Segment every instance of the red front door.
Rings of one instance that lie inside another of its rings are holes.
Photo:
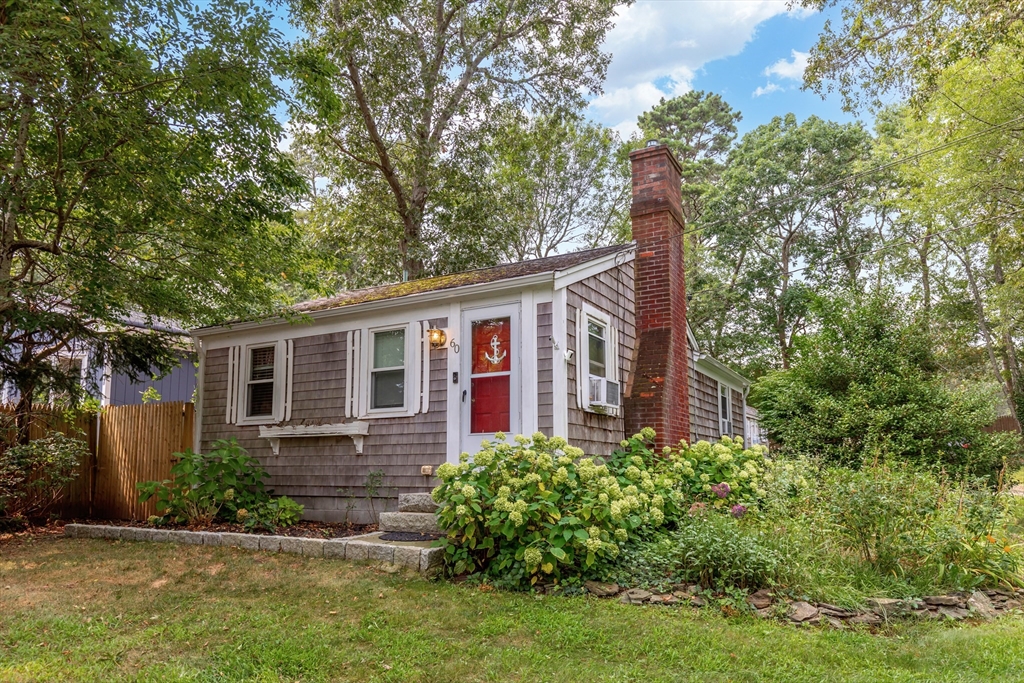
[[[466,383],[463,387],[463,438],[462,449],[472,453],[478,450],[483,439],[492,437],[496,432],[515,433],[519,428],[518,384],[519,358],[518,318],[519,308],[517,304],[466,311],[463,315],[463,336],[468,342],[463,362]]]

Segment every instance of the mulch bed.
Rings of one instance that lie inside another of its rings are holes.
[[[167,525],[159,528],[178,530],[219,532],[250,533],[256,535],[271,535],[312,538],[342,538],[376,532],[377,525],[361,525],[308,521],[301,521],[296,525],[271,531],[261,529],[248,531],[240,524],[217,523],[190,526],[180,525]],[[149,523],[129,520],[111,520],[73,519],[31,524],[25,529],[14,532],[0,532],[0,543],[23,540],[39,536],[53,536],[62,535],[64,523],[72,523],[153,528]]]
[[[377,525],[353,525],[349,524],[308,521],[302,521],[290,527],[282,527],[272,531],[262,529],[246,530],[243,525],[217,522],[205,525],[165,525],[158,528],[172,530],[245,533],[257,535],[270,535],[313,538],[341,538],[371,533],[377,530]],[[146,522],[113,520],[70,520],[78,523],[91,524],[103,524],[144,528],[155,528]]]

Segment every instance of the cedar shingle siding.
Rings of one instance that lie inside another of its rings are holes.
[[[635,328],[633,274],[633,263],[627,263],[567,286],[568,317],[567,326],[567,348],[576,351],[576,319],[584,301],[609,315],[613,325],[619,332],[620,385],[625,389],[625,379],[629,376],[635,343]],[[624,420],[621,413],[617,416],[600,415],[582,410],[577,401],[577,353],[567,364],[568,386],[568,439],[570,443],[581,448],[588,454],[609,455],[624,437]]]
[[[429,492],[436,480],[420,473],[421,465],[439,466],[446,459],[447,353],[444,349],[431,351],[429,412],[411,417],[371,419],[362,455],[356,454],[352,439],[344,437],[281,438],[279,455],[274,457],[267,439],[259,438],[259,427],[225,424],[226,409],[228,348],[210,350],[206,356],[203,392],[202,449],[208,451],[212,440],[234,436],[269,472],[268,486],[278,495],[287,495],[306,506],[305,519],[332,521],[371,521],[364,486],[368,471],[383,470],[384,482],[374,506],[378,513],[401,492]],[[346,342],[344,333],[296,338],[294,342],[292,420],[281,425],[308,425],[345,422],[344,407]],[[430,321],[433,326],[446,327],[444,318]]]
[[[537,305],[537,317],[538,397],[538,430],[549,437],[553,436],[553,349],[551,340],[552,330],[552,305],[549,301]]]
[[[744,442],[746,443],[744,424],[744,420],[745,408],[742,394],[735,389],[731,389],[731,415],[733,432],[733,436],[739,436],[744,438]]]
[[[721,434],[719,421],[718,384],[716,380],[691,367],[691,442],[695,443],[700,440],[713,442],[718,440]]]

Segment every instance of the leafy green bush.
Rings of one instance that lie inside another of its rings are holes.
[[[554,579],[577,575],[601,560],[615,557],[621,543],[644,528],[653,529],[665,524],[665,506],[679,511],[683,500],[670,474],[648,468],[654,457],[647,445],[654,436],[652,429],[625,441],[628,451],[600,464],[559,437],[549,439],[539,432],[530,439],[519,435],[509,444],[500,433],[494,443],[485,442],[483,450],[471,459],[465,453],[459,466],[444,464],[437,471],[442,484],[434,490],[434,498],[439,504],[438,519],[448,536],[442,541],[449,566],[457,573],[481,570],[510,586],[534,585],[543,575]]]
[[[764,470],[767,448],[757,445],[744,449],[742,438],[723,436],[719,443],[712,444],[702,441],[688,447],[682,443],[678,449],[666,451],[665,456],[672,461],[674,471],[682,477],[683,491],[696,501],[707,500],[716,508],[731,508],[738,504],[751,504],[757,500],[759,481]]]
[[[1006,457],[1022,450],[1019,434],[988,434],[983,429],[992,423],[999,398],[998,386],[953,384],[939,372],[926,323],[908,316],[898,295],[886,293],[816,303],[820,330],[800,342],[799,353],[791,369],[772,372],[755,382],[750,399],[760,412],[760,421],[781,454],[817,457],[827,464],[855,468],[888,460],[942,467],[981,476],[993,476]]]
[[[775,584],[784,570],[783,557],[762,533],[730,515],[719,512],[699,509],[680,521],[676,530],[661,534],[652,540],[628,544],[615,563],[605,570],[603,578],[630,586],[642,585],[663,588],[675,583],[696,583],[707,589],[724,590],[730,588],[754,589]]]
[[[779,459],[770,463],[764,476],[758,513],[751,520],[789,546],[788,574],[807,591],[813,584],[828,592],[839,587],[860,587],[864,590],[906,590],[908,594],[952,588],[965,589],[986,585],[1021,586],[1024,562],[1013,526],[1013,503],[994,494],[982,481],[953,480],[944,474],[903,464],[870,466],[855,470],[847,468],[818,469],[811,461]]]
[[[285,527],[292,526],[300,521],[303,512],[304,506],[285,496],[256,504],[252,510],[240,507],[236,512],[236,520],[243,524],[245,528],[251,530],[259,528],[273,530],[278,527]]]
[[[298,522],[304,507],[286,498],[273,499],[265,487],[264,481],[269,476],[256,459],[233,439],[214,441],[212,450],[205,455],[189,451],[175,454],[177,461],[171,469],[171,480],[141,482],[137,484],[140,503],[156,497],[157,512],[163,517],[153,520],[159,523],[167,521],[189,524],[205,524],[217,519],[242,523],[246,528],[288,526]]]
[[[51,430],[45,437],[22,444],[5,447],[0,452],[0,514],[12,517],[25,517],[42,512],[60,500],[65,486],[77,477],[79,464],[90,456],[88,444],[84,440]]]

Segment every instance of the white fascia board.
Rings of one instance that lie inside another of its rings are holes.
[[[699,356],[696,365],[699,371],[739,391],[744,392],[750,386],[750,381],[738,373],[716,359],[710,356]]]
[[[366,302],[317,311],[295,313],[295,322],[290,322],[287,317],[277,316],[258,321],[247,321],[234,324],[194,329],[191,333],[196,339],[206,339],[220,335],[237,334],[259,329],[282,326],[287,329],[306,323],[308,328],[334,319],[341,320],[396,307],[411,306],[421,307],[425,304],[445,302],[454,299],[466,299],[503,291],[520,291],[525,287],[552,282],[555,272],[550,271],[537,274],[425,292],[387,299]],[[448,310],[439,306],[438,310]]]
[[[554,272],[554,289],[562,289],[570,285],[611,269],[620,265],[631,262],[635,259],[636,250],[635,243],[630,249],[616,252],[566,269]]]
[[[689,348],[692,355],[696,358],[700,358],[700,348],[690,327],[688,320],[686,329]]]

